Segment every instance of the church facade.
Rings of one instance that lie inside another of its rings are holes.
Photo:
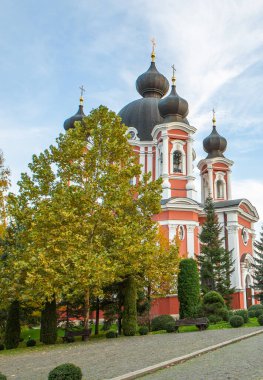
[[[152,180],[163,177],[162,190],[161,212],[154,218],[162,227],[163,231],[171,241],[177,233],[181,242],[180,247],[180,253],[182,257],[195,257],[200,251],[199,234],[205,219],[204,206],[205,199],[210,195],[213,199],[216,212],[222,228],[221,234],[224,239],[225,247],[232,252],[234,263],[234,270],[231,280],[232,284],[235,288],[232,305],[234,309],[248,308],[254,302],[253,291],[250,287],[253,283],[251,266],[254,254],[253,242],[255,237],[254,224],[259,219],[256,208],[246,199],[232,199],[231,182],[231,169],[234,162],[224,156],[227,145],[226,139],[217,133],[215,116],[214,114],[211,134],[203,140],[204,158],[196,165],[200,172],[201,182],[201,202],[197,200],[193,167],[196,156],[193,145],[196,128],[190,124],[187,118],[188,114],[188,102],[177,94],[176,79],[173,74],[170,94],[165,97],[170,87],[167,79],[157,69],[155,63],[155,53],[153,49],[149,69],[137,78],[136,87],[141,97],[125,106],[119,113],[124,124],[128,127],[129,141],[139,158],[143,173],[151,173]],[[176,295],[157,299],[152,308],[151,315],[168,314],[176,315],[180,311]],[[81,120],[84,115],[82,101],[79,110],[76,115],[65,121],[64,126],[66,130],[72,126],[76,120]]]

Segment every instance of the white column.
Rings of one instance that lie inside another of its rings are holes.
[[[242,288],[241,279],[240,266],[239,247],[238,228],[239,230],[238,223],[236,222],[227,226],[228,234],[228,248],[230,252],[232,249],[232,258],[234,261],[234,271],[231,276],[231,285],[236,288],[236,291],[240,291]]]
[[[155,157],[155,180],[157,180],[158,179],[160,174],[159,171],[159,151],[158,144],[156,144]]]
[[[152,160],[153,155],[152,151],[152,147],[148,147],[147,160],[147,169],[148,173],[151,172],[151,176],[150,181],[152,180],[153,164],[153,158]]]
[[[210,164],[207,165],[208,171],[208,181],[209,191],[209,195],[214,199],[213,182],[213,172],[212,165]]]
[[[194,235],[195,227],[197,226],[189,224],[191,225],[186,225],[187,231],[187,246],[188,258],[194,258],[195,254],[194,243]]]
[[[230,168],[227,172],[227,199],[230,200],[232,199],[232,194],[231,179],[231,172]]]
[[[163,155],[163,163],[162,167],[163,169],[162,173],[163,181],[162,187],[163,189],[163,193],[162,195],[163,199],[167,199],[171,197],[171,192],[170,188],[169,175],[169,138],[166,132],[165,131],[162,137],[163,137],[163,151],[162,149]]]
[[[192,156],[193,152],[192,151],[192,146],[193,140],[190,136],[187,141],[187,176],[192,176],[193,174],[193,165]]]
[[[141,169],[141,173],[140,178],[141,179],[143,174],[145,173],[145,149],[144,147],[140,147],[139,162],[140,165],[142,165]]]

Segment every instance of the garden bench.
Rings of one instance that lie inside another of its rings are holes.
[[[209,320],[207,318],[203,317],[204,318],[188,318],[176,320],[175,323],[176,331],[179,332],[179,327],[182,326],[195,326],[201,331],[206,330],[209,324]]]
[[[85,329],[83,330],[78,330],[70,331],[72,330],[67,330],[66,329],[65,334],[63,338],[62,336],[63,342],[69,342],[67,343],[73,342],[75,337],[80,336],[82,337],[82,341],[84,341],[88,339],[91,334],[92,329]]]

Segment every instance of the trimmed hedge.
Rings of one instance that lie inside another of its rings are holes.
[[[244,320],[242,316],[238,315],[235,315],[231,317],[229,323],[230,321],[230,325],[235,328],[237,327],[241,327],[244,323]]]
[[[167,328],[167,324],[172,323],[174,322],[174,318],[170,315],[161,315],[152,319],[151,324],[151,330],[153,331],[166,330]]]
[[[7,377],[1,373],[0,374],[0,380],[7,380]]]
[[[82,374],[81,369],[73,364],[69,363],[65,363],[65,364],[60,365],[55,368],[49,373],[48,380],[81,380],[82,378]]]
[[[141,326],[138,331],[140,335],[147,335],[149,331],[148,327],[146,326]]]
[[[257,318],[259,325],[263,326],[263,314],[262,314]]]
[[[261,311],[263,312],[263,305],[261,304],[255,304],[257,305],[253,305],[248,308],[248,316],[251,318],[257,317],[262,314]]]

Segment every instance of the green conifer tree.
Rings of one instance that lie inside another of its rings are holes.
[[[253,280],[254,278],[254,286],[251,287],[255,289],[256,293],[254,296],[256,299],[260,300],[260,303],[263,304],[263,227],[262,225],[262,230],[260,234],[260,238],[257,242],[256,240],[254,245],[256,252],[256,256],[254,257],[254,261],[256,261],[252,265],[254,269]]]
[[[178,297],[180,304],[180,308],[179,312],[180,314],[180,318],[192,317],[196,316],[200,300],[200,292],[199,275],[197,265],[195,259],[189,258],[191,259],[185,259],[181,260],[179,267],[178,284]]]
[[[7,349],[10,349],[17,348],[19,344],[21,328],[20,327],[20,306],[18,301],[13,301],[10,306],[8,312],[8,316],[6,326],[5,338],[5,342],[4,342]]]
[[[202,231],[199,236],[201,244],[201,251],[198,257],[198,262],[200,270],[201,284],[201,288],[203,293],[213,290],[221,294],[227,303],[229,305],[231,297],[235,289],[231,285],[231,275],[234,270],[231,251],[227,250],[224,246],[224,238],[220,238],[220,235],[222,228],[219,223],[216,215],[212,198],[208,197],[205,203],[204,210],[206,214],[206,219],[202,227]]]

